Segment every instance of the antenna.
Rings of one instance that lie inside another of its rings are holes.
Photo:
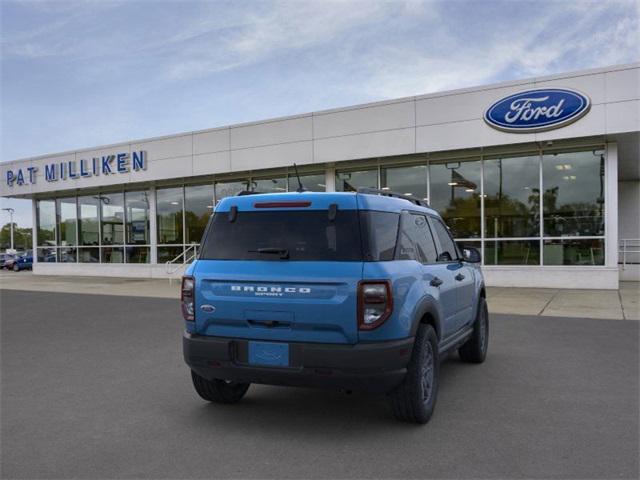
[[[297,190],[296,191],[300,193],[306,191],[302,183],[298,172],[296,163],[293,164],[299,186]]]

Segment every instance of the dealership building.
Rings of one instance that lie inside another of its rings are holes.
[[[66,152],[1,163],[0,196],[32,199],[34,266],[35,274],[155,277],[178,276],[196,249],[216,202],[244,190],[264,192],[296,191],[298,185],[293,168],[294,162],[307,191],[351,191],[360,187],[387,189],[428,201],[446,220],[459,244],[480,248],[488,285],[616,289],[619,281],[640,279],[640,88],[640,64],[628,64],[404,98]]]

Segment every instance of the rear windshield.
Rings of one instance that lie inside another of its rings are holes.
[[[333,221],[327,210],[238,212],[234,221],[230,221],[230,213],[222,212],[214,214],[204,238],[200,258],[206,260],[258,260],[343,261],[375,261],[392,259],[398,225],[398,214],[378,212],[359,212],[355,210],[337,210]]]

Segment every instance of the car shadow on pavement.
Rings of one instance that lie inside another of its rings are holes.
[[[257,385],[252,385],[242,401],[234,405],[219,405],[204,402],[192,409],[189,417],[200,426],[207,425],[213,429],[220,428],[241,428],[246,434],[254,430],[256,434],[268,431],[274,434],[288,435],[303,434],[307,436],[316,432],[323,436],[328,433],[343,432],[348,428],[361,434],[363,429],[373,434],[377,430],[387,431],[391,427],[405,429],[416,425],[395,420],[387,403],[385,395],[358,392],[350,393],[329,390]],[[470,367],[458,359],[457,355],[453,355],[442,362],[439,396],[439,402],[446,404],[458,371]],[[438,417],[439,409],[437,405],[432,421]]]

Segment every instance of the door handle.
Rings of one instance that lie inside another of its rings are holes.
[[[460,273],[458,274],[454,277],[456,281],[461,281],[466,277],[462,274]]]
[[[443,282],[442,280],[437,277],[435,277],[430,281],[430,285],[434,287],[439,287]]]

